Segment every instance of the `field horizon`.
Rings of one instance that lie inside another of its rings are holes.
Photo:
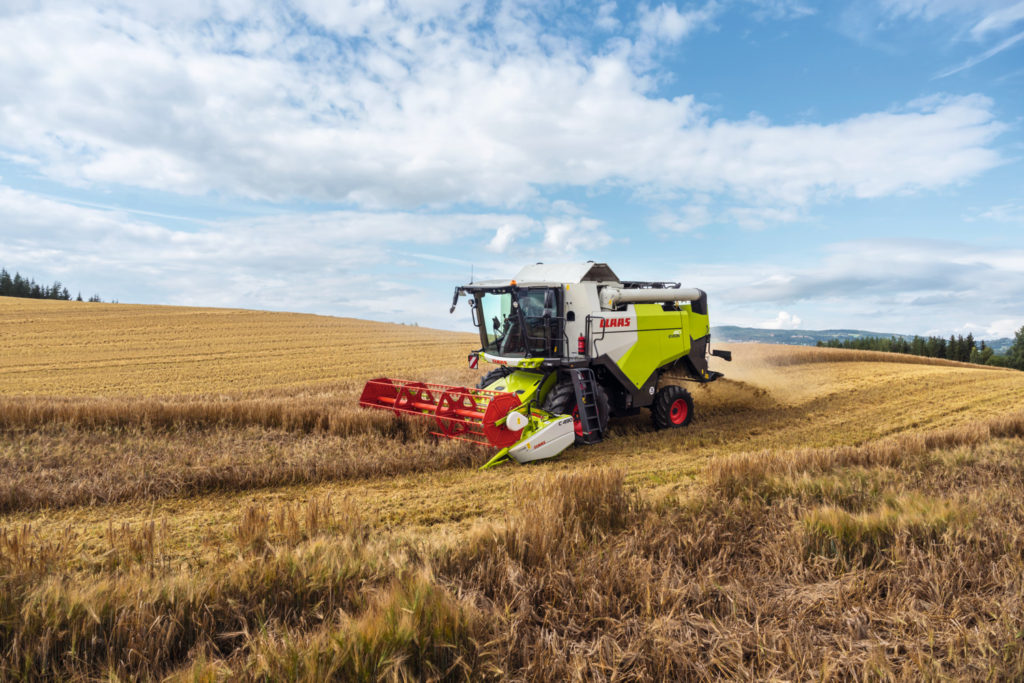
[[[364,381],[379,375],[470,386],[482,373],[465,368],[465,355],[479,344],[476,335],[355,319],[258,311],[0,299],[0,570],[7,597],[0,605],[2,677],[360,678],[365,679],[764,677],[1014,677],[1024,671],[1020,521],[1024,508],[1011,493],[1024,479],[1024,372],[894,354],[733,343],[734,363],[712,359],[726,379],[692,388],[697,419],[686,429],[655,432],[646,414],[613,421],[607,440],[540,463],[478,472],[489,450],[430,437],[427,425],[356,407]]]

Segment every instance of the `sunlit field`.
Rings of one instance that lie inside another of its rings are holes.
[[[1024,441],[1024,373],[881,353],[760,345],[729,345],[735,362],[712,361],[727,378],[706,386],[692,385],[697,419],[686,429],[655,432],[645,414],[613,422],[606,441],[533,465],[476,470],[493,453],[477,446],[432,438],[429,425],[355,407],[364,380],[382,376],[471,385],[481,373],[464,367],[476,336],[346,319],[248,311],[0,299],[0,678],[178,677],[182,678],[494,679],[937,678],[1020,678],[1024,673]]]
[[[409,373],[441,365],[456,358],[451,342],[454,335],[408,326],[308,315],[254,311],[31,300],[2,297],[0,303],[0,394],[124,398],[163,396],[237,396],[285,391],[291,395],[299,388],[349,386],[358,379],[377,371]],[[471,344],[474,337],[467,334],[462,338]]]

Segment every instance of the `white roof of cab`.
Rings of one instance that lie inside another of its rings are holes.
[[[584,262],[586,263],[552,264],[539,263],[523,267],[514,278],[517,283],[567,283],[572,284],[586,281],[619,282],[618,278],[605,263]]]

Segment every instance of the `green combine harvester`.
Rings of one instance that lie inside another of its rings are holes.
[[[664,373],[707,384],[723,375],[708,368],[708,354],[731,361],[731,352],[711,349],[706,293],[671,282],[620,281],[606,264],[589,262],[579,264],[538,264],[525,267],[511,280],[478,282],[456,287],[451,308],[453,313],[460,297],[468,297],[473,321],[480,331],[482,348],[469,354],[470,367],[476,368],[481,360],[498,366],[484,375],[475,389],[385,378],[370,380],[363,390],[359,405],[435,419],[438,436],[471,441],[500,449],[484,468],[512,459],[521,463],[552,457],[574,444],[592,444],[602,440],[610,417],[632,415],[648,407],[656,429],[683,427],[693,419],[694,406],[690,392],[674,383],[657,389]]]

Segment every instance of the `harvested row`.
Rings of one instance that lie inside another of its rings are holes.
[[[463,441],[437,441],[427,433],[427,424],[392,418],[379,430],[345,436],[326,434],[291,434],[257,428],[224,428],[178,433],[127,428],[113,433],[47,430],[0,438],[0,513],[177,497],[194,497],[214,492],[237,492],[251,489],[381,477],[454,469],[469,469],[481,465],[490,456],[487,450]]]
[[[309,433],[315,432],[343,436],[363,434],[397,435],[408,428],[390,415],[358,409],[358,394],[350,392],[314,396],[225,400],[204,400],[200,399],[169,401],[153,399],[94,399],[0,398],[0,431],[27,431],[52,427],[63,427],[84,430],[103,430],[133,428],[165,430],[189,430],[228,427],[242,428],[255,426],[292,432]]]

